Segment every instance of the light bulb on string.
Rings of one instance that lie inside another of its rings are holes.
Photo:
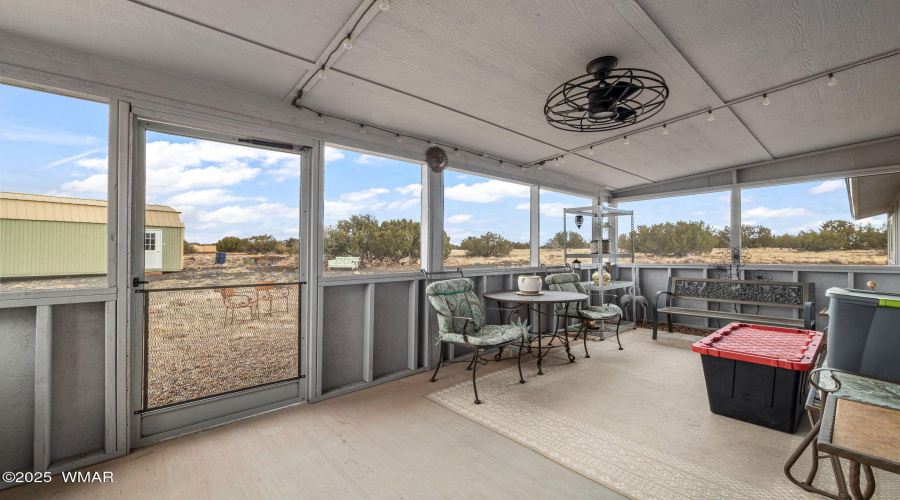
[[[325,68],[323,66],[318,72],[318,77],[321,79],[326,79],[327,76]]]
[[[669,131],[668,130],[667,125],[663,125],[662,128],[662,134],[664,135],[668,135]]]
[[[563,156],[565,155],[561,156],[559,162],[560,164],[564,164],[565,162],[565,156]]]
[[[396,139],[398,143],[402,143],[403,141],[402,135],[398,134],[396,135]]]
[[[459,149],[458,148],[454,148],[455,157],[456,156],[461,156],[461,153]]]
[[[770,104],[770,100],[767,94],[763,94],[762,99],[762,104],[763,106],[767,106]]]
[[[364,133],[363,134],[367,133],[366,127],[365,126],[361,124],[360,127],[360,133]]]
[[[830,73],[828,77],[828,86],[835,86],[837,83],[837,81],[833,73]]]
[[[588,154],[589,156],[593,156],[594,153],[593,146],[590,146],[589,149]]]
[[[714,121],[715,117],[714,119],[713,111],[709,109],[708,114],[707,121]]]
[[[386,11],[389,10],[390,7],[389,0],[382,0],[381,5],[380,3],[380,8],[382,11]]]
[[[557,159],[556,157],[553,165],[558,167],[560,164],[560,160],[557,156]]]
[[[318,113],[317,116],[316,121],[321,124],[324,123],[323,115],[320,113]]]
[[[348,36],[344,39],[343,43],[343,47],[348,50],[353,48],[353,45],[352,40],[350,36]]]
[[[624,136],[623,144],[626,145],[628,145],[630,142],[627,136]]]

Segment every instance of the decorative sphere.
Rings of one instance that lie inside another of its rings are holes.
[[[867,285],[869,288],[874,290],[875,289],[877,285],[876,282],[872,281],[868,281],[867,284]]]

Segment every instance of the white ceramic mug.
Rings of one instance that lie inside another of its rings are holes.
[[[520,275],[518,278],[518,287],[520,292],[524,294],[539,294],[542,288],[542,277],[535,275]]]

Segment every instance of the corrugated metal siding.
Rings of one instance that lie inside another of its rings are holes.
[[[96,274],[107,274],[107,265],[106,224],[97,224],[49,221],[9,220],[4,218],[0,223],[0,278]]]
[[[183,268],[183,229],[170,227],[154,227],[147,225],[146,229],[158,229],[162,231],[163,252],[162,259],[162,271],[181,271]]]
[[[0,192],[0,217],[5,219],[72,222],[102,224],[107,224],[107,203],[103,200],[94,200],[14,193]],[[146,205],[145,222],[148,226],[165,227],[184,227],[178,212],[170,207],[159,205]]]

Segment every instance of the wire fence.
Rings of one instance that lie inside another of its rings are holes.
[[[299,300],[301,283],[264,283],[144,290],[143,393],[142,410],[154,409],[299,377]]]

